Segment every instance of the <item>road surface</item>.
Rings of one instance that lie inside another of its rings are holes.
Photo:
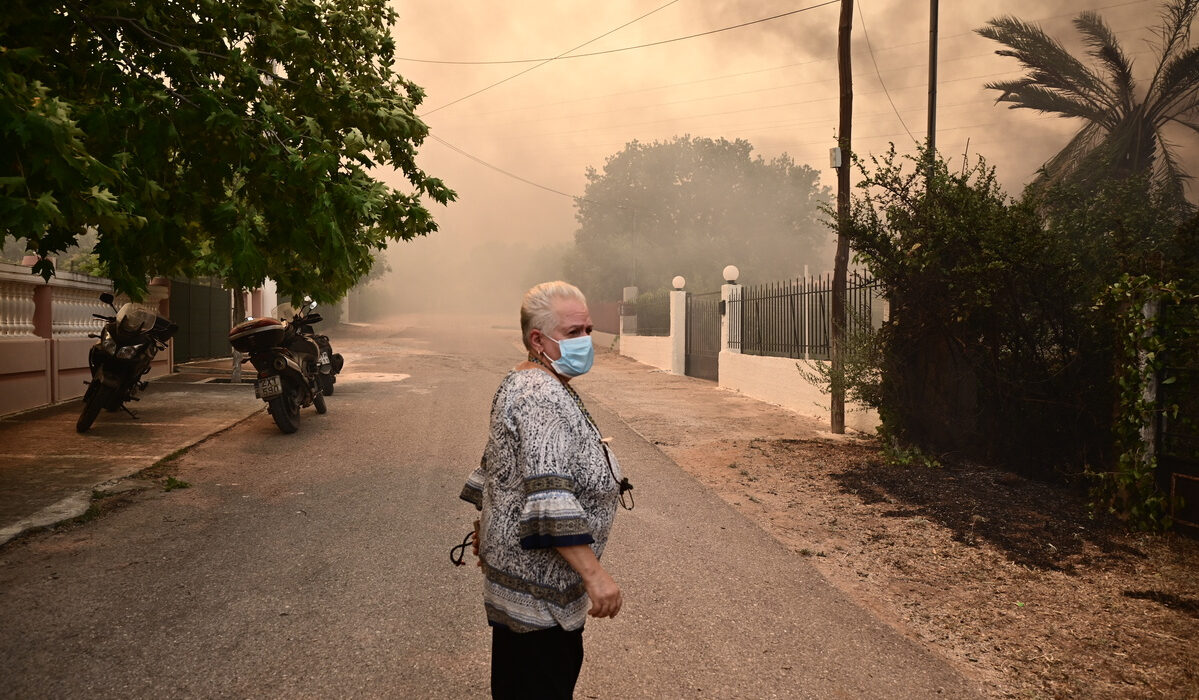
[[[483,449],[490,398],[504,372],[522,358],[517,329],[466,318],[402,326],[334,341],[348,363],[324,417],[307,408],[297,435],[282,435],[264,412],[180,457],[175,475],[192,487],[168,492],[147,492],[131,504],[81,526],[13,543],[0,551],[0,697],[326,697],[475,698],[488,696],[488,632],[482,611],[478,570],[449,565],[448,551],[469,529],[475,511],[456,496]],[[981,692],[941,659],[852,604],[803,561],[705,489],[597,401],[588,404],[636,487],[637,509],[620,513],[604,562],[624,590],[625,608],[617,618],[588,623],[585,660],[576,698],[964,698]],[[605,372],[602,356],[593,374],[576,381],[585,399]]]

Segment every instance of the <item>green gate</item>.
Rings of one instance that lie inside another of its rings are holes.
[[[201,359],[230,357],[231,351],[227,335],[231,326],[231,299],[229,291],[223,288],[217,283],[201,280],[173,279],[171,283],[170,318],[180,327],[174,339],[174,361],[178,363]]]

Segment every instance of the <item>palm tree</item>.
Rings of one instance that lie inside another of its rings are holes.
[[[1190,29],[1199,7],[1199,0],[1168,0],[1163,7],[1157,38],[1158,61],[1146,93],[1139,97],[1131,61],[1122,50],[1110,28],[1096,12],[1086,11],[1073,20],[1098,68],[1088,67],[1035,25],[1007,16],[994,19],[976,33],[1005,45],[997,54],[1016,58],[1029,73],[1017,80],[988,83],[985,87],[1002,92],[997,101],[1010,103],[1012,109],[1022,108],[1084,120],[1085,124],[1059,153],[1045,163],[1037,182],[1045,184],[1068,180],[1084,186],[1103,178],[1145,177],[1182,201],[1184,181],[1188,178],[1173,147],[1162,132],[1166,126],[1177,125],[1199,134],[1199,47],[1190,46]]]

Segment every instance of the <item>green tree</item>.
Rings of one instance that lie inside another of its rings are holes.
[[[806,165],[798,165],[787,154],[768,160],[752,155],[753,147],[748,141],[683,137],[646,144],[635,141],[607,159],[602,171],[588,168],[585,195],[577,201],[579,227],[566,262],[567,277],[581,286],[595,300],[620,300],[623,286],[638,286],[644,291],[667,286],[674,275],[685,275],[690,290],[707,291],[721,284],[720,272],[727,264],[737,264],[746,282],[765,282],[802,275],[804,265],[827,266],[828,230],[821,221],[820,204],[830,196],[827,188],[819,186],[819,173]]]
[[[988,83],[986,87],[1002,92],[997,101],[1010,103],[1012,109],[1021,108],[1083,120],[1083,126],[1059,153],[1043,165],[1041,184],[1069,181],[1088,186],[1100,179],[1146,175],[1170,196],[1182,201],[1186,173],[1164,130],[1173,125],[1199,133],[1199,47],[1190,46],[1190,29],[1199,7],[1199,0],[1169,0],[1164,4],[1157,34],[1157,62],[1145,93],[1141,95],[1134,77],[1132,60],[1125,54],[1113,32],[1096,12],[1082,12],[1073,22],[1099,66],[1088,67],[1038,27],[1010,16],[995,18],[976,32],[1007,47],[995,53],[1016,58],[1029,73],[1020,79]]]
[[[389,32],[398,15],[386,0],[10,0],[0,20],[0,232],[44,256],[70,248],[89,225],[98,230],[97,254],[119,289],[138,295],[150,274],[217,275],[233,288],[256,287],[269,275],[284,294],[334,301],[371,269],[374,249],[437,230],[425,200],[446,204],[455,194],[416,165],[416,150],[429,130],[414,114],[424,93],[393,71],[394,44]],[[395,169],[408,183],[396,189],[373,176],[377,169]],[[45,260],[34,269],[48,278],[53,267]]]
[[[854,199],[849,235],[858,257],[882,285],[891,305],[891,317],[879,332],[881,375],[863,374],[872,384],[859,393],[875,398],[888,434],[940,457],[991,461],[1043,476],[1070,464],[1077,473],[1090,458],[1100,462],[1109,441],[1111,336],[1093,321],[1091,309],[1098,287],[1066,235],[1048,235],[1041,212],[1031,198],[1015,202],[1000,189],[995,172],[980,159],[952,171],[938,158],[926,180],[926,154],[902,158],[892,150],[858,166],[863,176]]]

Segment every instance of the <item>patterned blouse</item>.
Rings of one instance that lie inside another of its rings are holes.
[[[599,431],[565,387],[555,377],[539,369],[510,371],[501,384],[492,402],[489,439],[479,467],[470,475],[460,497],[480,509],[480,553],[484,574],[484,604],[489,624],[505,626],[519,633],[558,626],[569,631],[583,627],[590,604],[580,577],[552,547],[589,544],[598,558],[602,554],[615,516],[621,474],[616,458],[609,452],[611,471]]]

